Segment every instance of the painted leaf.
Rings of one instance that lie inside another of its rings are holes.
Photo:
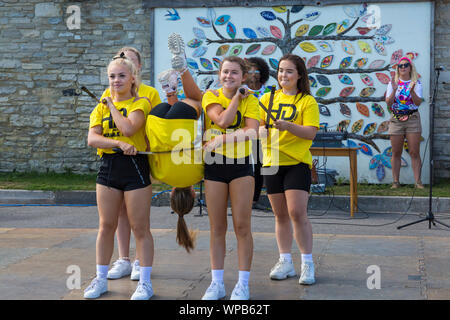
[[[325,52],[331,52],[333,51],[333,47],[332,46],[329,42],[323,41],[319,41],[318,44],[320,49]]]
[[[311,28],[308,34],[308,36],[315,36],[321,33],[324,27],[323,25],[315,25],[315,26]]]
[[[371,156],[373,156],[373,154],[372,150],[370,146],[364,143],[358,143],[358,144],[361,148],[361,152],[366,155]]]
[[[243,28],[244,35],[248,38],[250,39],[254,39],[257,38],[256,32],[253,29],[249,28]]]
[[[276,70],[278,69],[278,63],[279,63],[277,59],[271,58],[269,58],[269,63],[272,68]]]
[[[386,120],[387,121],[384,121],[378,126],[377,133],[382,133],[387,131],[388,130],[390,121]]]
[[[266,27],[262,26],[257,26],[259,27],[256,27],[257,32],[259,33],[261,37],[270,37],[270,33],[268,29]]]
[[[310,83],[310,87],[315,88],[317,87],[317,82],[315,78],[313,76],[309,75],[308,74],[308,78]]]
[[[351,65],[352,59],[352,57],[348,56],[350,57],[346,57],[341,60],[339,67],[339,69],[344,69]]]
[[[385,62],[384,60],[375,60],[373,61],[372,61],[368,68],[371,69],[376,69],[380,68],[384,66]]]
[[[300,25],[297,29],[295,33],[296,38],[297,37],[300,37],[304,35],[309,29],[309,25],[307,24],[302,24],[304,25]]]
[[[241,45],[237,45],[233,46],[230,50],[229,55],[232,56],[237,56],[241,53],[243,46]]]
[[[330,23],[325,26],[323,30],[323,35],[328,35],[332,33],[336,30],[337,24],[337,23],[332,22],[334,23]]]
[[[247,48],[246,53],[247,55],[251,55],[255,54],[260,50],[261,46],[260,44],[253,44]]]
[[[316,66],[320,59],[320,55],[314,55],[316,56],[311,57],[308,61],[306,65],[307,69],[312,68]]]
[[[270,55],[276,50],[277,46],[272,44],[267,45],[264,49],[263,48],[262,55]]]
[[[341,114],[349,118],[351,117],[351,111],[349,107],[344,103],[340,103],[340,110]],[[348,124],[349,124],[348,122],[347,126],[348,128]]]
[[[312,43],[308,42],[303,42],[299,44],[300,48],[306,52],[311,53],[317,51],[317,48]]]
[[[315,97],[323,97],[327,95],[331,90],[331,87],[323,87],[317,90],[315,95],[317,96]]]
[[[191,48],[196,48],[200,46],[203,42],[203,41],[196,38],[193,39],[189,41],[188,40],[187,46]]]
[[[373,86],[374,83],[372,78],[367,74],[360,74],[361,80],[365,85],[369,86]]]
[[[347,97],[352,94],[355,89],[355,87],[346,87],[342,89],[339,95],[341,97]]]
[[[363,135],[369,135],[373,133],[376,129],[377,125],[376,123],[370,123],[368,124],[367,124],[363,131]]]
[[[274,13],[270,11],[263,11],[260,13],[263,18],[268,21],[271,21],[276,19],[276,17]]]
[[[367,42],[360,40],[358,40],[357,43],[361,51],[365,53],[371,53],[372,51],[371,47],[370,46]]]
[[[366,87],[361,90],[360,95],[362,97],[368,97],[372,95],[376,90],[374,87]]]
[[[385,172],[384,167],[383,165],[379,165],[376,170],[377,179],[380,181],[382,181],[383,180],[385,176]]]
[[[384,117],[384,111],[381,105],[377,103],[372,103],[371,107],[373,111],[377,116]]]
[[[236,27],[230,22],[228,22],[226,28],[226,30],[228,34],[230,37],[230,38],[234,39],[236,35]]]
[[[230,47],[230,45],[224,44],[226,45],[222,45],[217,49],[216,54],[217,56],[221,56],[226,55]]]
[[[369,108],[364,104],[357,102],[356,105],[356,107],[359,113],[367,117],[369,117]]]
[[[207,39],[206,38],[206,36],[203,30],[199,28],[195,27],[193,27],[193,32],[196,38],[203,40]]]
[[[347,130],[347,129],[350,123],[350,120],[343,120],[339,122],[337,129],[337,131],[342,132],[348,131]]]
[[[320,114],[324,115],[325,116],[330,116],[331,114],[329,109],[326,105],[320,104],[319,105],[319,110]]]
[[[213,70],[213,67],[211,61],[205,58],[200,58],[200,63],[204,69],[205,68],[207,70]]]
[[[341,75],[343,74],[339,75],[338,74],[338,79],[339,79],[341,83],[349,85],[353,85],[353,82],[351,78],[347,75]]]
[[[226,23],[230,20],[230,15],[223,15],[219,16],[215,21],[215,24],[218,25],[224,25]]]
[[[329,80],[325,75],[320,75],[320,74],[316,76],[318,82],[323,86],[330,86],[331,84]]]
[[[359,120],[354,122],[351,129],[352,133],[356,133],[360,131],[362,128],[364,121],[365,120],[361,119]]]
[[[333,55],[329,55],[329,56],[324,57],[321,62],[320,66],[321,68],[325,68],[329,67],[332,63],[334,55],[333,57]]]
[[[282,39],[282,34],[281,29],[276,26],[272,25],[270,27],[270,31],[271,33],[275,38]]]
[[[208,48],[204,46],[201,46],[199,47],[193,51],[192,56],[195,57],[200,57],[202,56],[207,52]]]
[[[204,17],[197,17],[196,19],[200,26],[205,27],[211,27],[211,22],[208,18]]]

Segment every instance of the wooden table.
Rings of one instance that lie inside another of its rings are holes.
[[[338,147],[311,147],[310,150],[313,156],[338,156],[349,157],[350,167],[350,210],[351,216],[352,218],[357,207],[357,152],[358,148]]]

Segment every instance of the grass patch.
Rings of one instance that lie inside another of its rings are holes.
[[[0,173],[0,189],[12,189],[35,190],[54,191],[77,190],[95,190],[96,178],[96,174],[53,173],[44,173],[31,172],[27,173]],[[358,189],[358,195],[385,196],[423,196],[425,197],[429,195],[429,189],[427,184],[424,189],[415,189],[413,185],[403,185],[398,189],[390,189],[391,184],[375,184],[359,183],[357,187]],[[433,186],[433,197],[450,197],[450,179],[446,179],[440,181]],[[338,195],[349,195],[349,185],[344,182],[339,181],[335,186],[327,188],[326,192]],[[154,180],[152,186],[154,192],[170,189],[172,187]],[[194,187],[199,187],[199,184]]]

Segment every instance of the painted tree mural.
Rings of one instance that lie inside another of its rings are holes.
[[[324,19],[318,19],[321,15],[321,10],[316,7],[306,7],[301,5],[289,7],[283,6],[254,10],[254,15],[248,17],[248,21],[234,21],[230,14],[217,15],[214,8],[205,9],[205,16],[197,16],[192,29],[193,38],[187,39],[189,68],[204,79],[216,75],[220,62],[224,56],[235,55],[245,59],[255,55],[265,58],[271,68],[270,74],[275,80],[278,60],[283,54],[294,53],[304,58],[307,67],[312,92],[319,104],[322,125],[332,130],[347,131],[351,134],[367,137],[366,143],[358,143],[347,139],[348,146],[359,146],[362,153],[371,157],[369,168],[377,170],[377,176],[380,182],[385,176],[384,167],[390,167],[390,149],[375,155],[368,143],[373,139],[387,139],[388,119],[390,111],[385,104],[385,88],[392,77],[399,58],[406,54],[413,59],[417,57],[417,53],[389,48],[395,41],[389,34],[392,28],[391,24],[377,25],[377,12],[365,3],[360,5],[337,6],[333,13],[333,20],[324,23]],[[344,119],[336,122],[342,115]]]

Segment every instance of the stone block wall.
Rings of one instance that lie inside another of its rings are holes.
[[[72,95],[76,82],[80,86],[85,85],[99,97],[107,85],[106,65],[115,52],[122,46],[134,46],[142,52],[144,58],[143,81],[147,83],[150,79],[150,9],[144,9],[142,0],[116,1],[83,1],[1,0],[0,9],[0,172],[46,171],[86,173],[96,171],[99,162],[94,149],[88,147],[86,141],[90,113],[95,104],[86,94]],[[450,178],[450,128],[448,124],[450,116],[450,26],[450,6],[448,0],[436,0],[435,5],[434,57],[436,66],[442,65],[447,69],[441,75],[435,113],[435,135],[433,152],[435,161],[435,178]],[[66,11],[70,5],[77,5],[80,9],[80,29],[69,29],[68,20],[72,15]]]

